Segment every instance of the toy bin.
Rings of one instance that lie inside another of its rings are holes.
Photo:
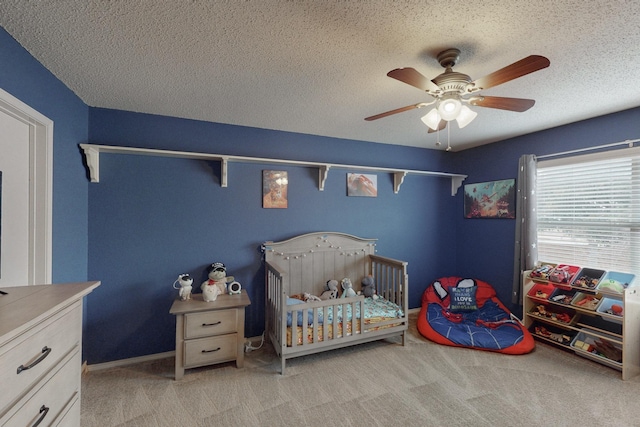
[[[605,314],[601,317],[604,319],[615,323],[622,324],[622,319],[624,315],[624,306],[623,301],[618,299],[607,297],[603,297],[602,301],[601,301],[596,310],[598,313]]]
[[[604,276],[607,271],[589,268],[582,268],[575,276],[571,283],[572,286],[576,288],[581,288],[590,290],[594,290],[598,285]]]
[[[577,354],[584,357],[601,362],[606,361],[607,365],[622,369],[622,347],[617,338],[609,334],[599,331],[595,331],[585,328],[574,337],[570,345]]]
[[[532,307],[529,312],[529,316],[537,318],[544,322],[548,322],[563,325],[574,325],[579,317],[579,314],[573,310],[567,309],[553,305],[540,303]]]
[[[580,270],[580,267],[563,264],[558,264],[552,271],[549,275],[549,281],[563,285],[569,286],[572,281],[577,274]]]
[[[555,268],[557,264],[553,264],[544,262],[540,262],[539,265],[532,270],[529,275],[532,280],[544,280],[544,281],[548,280],[549,275],[554,268]]]
[[[576,333],[575,331],[562,329],[551,325],[539,322],[534,322],[529,328],[529,330],[534,336],[568,347],[574,338]]]
[[[570,305],[577,291],[573,289],[565,289],[558,287],[552,293],[549,298],[549,301],[559,304]]]
[[[552,284],[544,283],[537,283],[529,290],[528,295],[529,297],[540,300],[547,300],[550,295],[551,295],[555,288]]]
[[[577,292],[571,302],[571,305],[582,309],[591,311],[595,311],[602,299],[602,295],[598,294],[595,295],[581,292]]]
[[[599,284],[597,289],[602,292],[609,293],[620,294],[628,287],[635,286],[635,275],[630,273],[625,273],[613,271],[608,271],[605,275]]]

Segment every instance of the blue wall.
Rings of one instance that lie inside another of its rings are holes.
[[[224,262],[228,270],[248,291],[252,304],[247,311],[247,337],[262,334],[264,323],[264,272],[259,248],[264,241],[285,239],[305,232],[338,231],[378,239],[379,254],[408,261],[411,278],[410,305],[418,308],[422,291],[431,278],[455,271],[455,226],[455,218],[445,213],[454,210],[456,199],[450,195],[450,179],[408,175],[398,194],[394,194],[392,174],[378,173],[378,198],[346,197],[346,170],[330,170],[324,191],[318,191],[318,172],[315,168],[274,166],[266,164],[229,163],[228,188],[220,187],[220,163],[156,157],[103,154],[100,158],[100,182],[89,186],[89,276],[103,282],[88,300],[88,334],[95,338],[84,345],[89,364],[173,350],[175,318],[167,313],[176,293],[171,285],[179,273],[191,273],[198,285],[206,279],[205,267],[215,261]],[[157,148],[225,154],[430,170],[451,171],[452,155],[442,152],[258,129],[93,108],[90,112],[90,142],[100,144]],[[262,171],[266,169],[288,170],[289,176],[289,209],[262,209]],[[447,242],[442,247],[433,242]]]
[[[510,302],[514,220],[463,219],[463,193],[450,197],[450,180],[408,175],[398,195],[393,193],[391,175],[378,173],[379,196],[375,198],[346,197],[345,171],[331,170],[323,193],[318,190],[316,169],[230,163],[228,188],[221,188],[219,164],[166,158],[102,154],[100,183],[89,184],[78,144],[84,142],[237,155],[468,173],[467,184],[516,177],[518,156],[528,153],[540,155],[639,137],[640,133],[640,109],[634,109],[457,153],[385,145],[101,109],[90,108],[23,49],[10,35],[0,28],[0,87],[54,120],[53,281],[101,280],[103,284],[86,299],[84,357],[92,364],[173,350],[175,319],[167,312],[177,292],[170,287],[179,273],[190,272],[199,284],[205,277],[204,268],[213,261],[222,261],[248,291],[253,302],[247,313],[247,336],[259,335],[263,328],[263,271],[259,246],[264,240],[279,240],[310,231],[340,231],[366,237],[378,237],[379,254],[409,261],[411,307],[418,307],[423,288],[435,278],[447,275],[474,276],[494,283],[503,301]],[[261,175],[263,169],[283,169],[289,172],[289,209],[271,210],[261,208]]]

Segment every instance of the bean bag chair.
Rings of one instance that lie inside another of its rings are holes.
[[[536,345],[531,334],[510,312],[498,298],[494,288],[489,284],[481,280],[456,277],[445,277],[437,280],[430,284],[423,294],[421,310],[417,322],[418,331],[426,338],[439,344],[484,350],[510,354],[523,354],[531,352]]]

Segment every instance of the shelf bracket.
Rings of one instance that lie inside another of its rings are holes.
[[[407,171],[397,171],[399,172],[394,172],[394,193],[398,195],[400,187],[401,186],[407,174]]]
[[[229,158],[227,157],[222,157],[221,160],[221,187],[226,188],[228,185],[228,162]]]
[[[331,167],[329,164],[325,165],[319,166],[319,191],[324,191],[325,183],[328,176],[328,173]]]
[[[84,144],[80,144],[80,145],[84,152],[90,176],[90,181],[97,183],[99,182],[99,150],[89,145]]]
[[[467,176],[452,176],[451,179],[451,185],[452,183],[451,191],[451,195],[454,196],[456,195],[458,189],[461,187],[462,183],[466,177]]]

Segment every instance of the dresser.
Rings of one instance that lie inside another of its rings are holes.
[[[177,299],[170,308],[170,313],[176,315],[176,334],[175,379],[178,380],[182,378],[186,369],[226,362],[235,360],[237,368],[243,367],[244,359],[244,329],[245,307],[252,303],[244,290],[239,294],[230,295],[226,294],[219,295],[215,301],[207,302],[203,301],[202,294],[193,294],[191,299],[184,301]]]
[[[82,298],[100,285],[100,281],[63,284],[0,288],[0,382],[2,389],[0,396],[0,426],[80,426],[82,307]]]

